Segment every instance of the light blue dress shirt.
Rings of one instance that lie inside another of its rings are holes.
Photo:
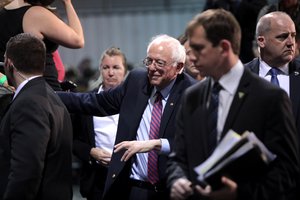
[[[137,131],[136,141],[144,141],[149,140],[150,125],[151,119],[151,115],[154,102],[155,98],[155,94],[157,90],[158,89],[154,88],[149,99],[145,110],[142,116],[139,127]],[[132,165],[130,178],[133,179],[137,180],[146,181],[148,180],[147,175],[148,157],[148,153],[137,153],[136,155],[136,159]],[[175,78],[167,87],[160,91],[163,97],[162,102],[163,108],[162,113],[162,115],[166,104],[169,97],[170,92],[174,84],[175,80]],[[170,146],[169,141],[165,138],[160,138],[162,146],[160,152],[160,154],[169,154],[170,152]]]

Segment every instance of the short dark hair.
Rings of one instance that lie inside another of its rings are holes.
[[[6,57],[10,59],[13,63],[15,68],[16,68],[21,72],[23,72],[29,74],[43,74],[45,66],[46,49],[45,46],[44,42],[35,36],[32,35],[28,33],[22,33],[12,37],[11,37],[6,46],[6,54],[5,52]]]
[[[122,63],[125,69],[125,75],[127,72],[128,68],[126,59],[125,54],[119,49],[121,48],[115,47],[109,47],[111,48],[106,49],[102,54],[100,58],[100,63],[98,64],[101,64],[105,56],[110,56],[108,57],[116,56],[120,56],[122,59]]]
[[[230,12],[223,9],[209,9],[195,16],[193,20],[189,23],[187,29],[188,37],[191,37],[197,27],[202,26],[206,33],[206,37],[214,46],[218,45],[221,40],[225,39],[229,41],[232,45],[233,51],[238,56],[240,51],[241,35],[241,30],[239,24],[235,18]]]

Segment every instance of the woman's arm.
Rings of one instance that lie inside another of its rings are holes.
[[[64,4],[66,11],[68,22],[67,24],[57,17],[57,16],[47,9],[41,6],[34,6],[27,11],[24,16],[23,21],[23,26],[24,32],[31,33],[37,36],[42,39],[47,38],[55,42],[60,45],[70,48],[82,48],[84,45],[84,36],[82,27],[80,21],[74,8],[70,0],[62,0]]]

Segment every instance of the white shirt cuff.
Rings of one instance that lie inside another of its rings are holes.
[[[168,139],[162,138],[160,138],[161,142],[161,147],[160,154],[166,154],[166,155],[170,153],[170,145]]]

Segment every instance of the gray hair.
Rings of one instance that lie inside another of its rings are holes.
[[[168,45],[167,46],[172,49],[172,61],[173,61],[177,63],[184,63],[186,58],[186,54],[184,46],[180,44],[180,42],[176,39],[170,36],[165,34],[161,34],[154,37],[153,37],[148,45],[147,50],[147,54],[149,51],[150,47],[154,44],[159,44],[163,42],[167,42]],[[174,66],[176,66],[175,63]]]

